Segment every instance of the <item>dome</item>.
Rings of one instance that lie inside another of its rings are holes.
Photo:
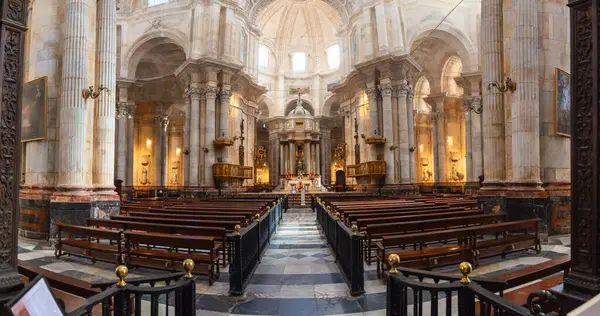
[[[302,106],[302,101],[298,99],[296,106],[288,115],[288,117],[293,118],[310,118],[312,117],[309,111]]]

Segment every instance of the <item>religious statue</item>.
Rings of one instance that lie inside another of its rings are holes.
[[[296,173],[298,174],[302,174],[304,171],[304,161],[303,159],[304,155],[301,149],[299,151],[298,149],[298,154],[296,160]]]
[[[176,169],[173,169],[172,174],[172,184],[177,185],[178,183],[178,173]]]
[[[148,178],[148,169],[144,167],[142,169],[142,177],[141,181],[140,181],[142,185],[145,185],[149,183]]]
[[[431,173],[427,168],[425,165],[422,169],[422,182],[429,182],[431,178],[432,174]]]
[[[254,157],[255,161],[255,166],[260,167],[266,167],[267,163],[267,155],[266,148],[263,146],[259,146],[255,148],[255,153]]]

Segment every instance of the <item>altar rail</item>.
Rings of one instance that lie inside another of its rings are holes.
[[[326,237],[327,242],[335,257],[335,261],[338,265],[349,288],[351,296],[357,296],[365,293],[364,286],[364,276],[363,255],[361,249],[361,244],[364,238],[356,231],[354,232],[349,229],[337,218],[329,214],[323,205],[315,201],[313,196],[311,203],[316,211],[317,217],[317,221]]]
[[[229,283],[230,287],[229,292],[233,295],[243,295],[245,288],[253,275],[271,239],[275,233],[282,219],[283,210],[286,203],[287,197],[286,197],[268,209],[263,216],[257,219],[252,224],[240,229],[234,233],[228,236],[230,248]]]

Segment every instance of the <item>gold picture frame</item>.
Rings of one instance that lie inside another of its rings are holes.
[[[570,74],[558,68],[555,68],[555,118],[554,123],[556,135],[571,137],[571,94]]]
[[[27,142],[43,140],[47,138],[47,112],[48,90],[48,81],[46,76],[28,82],[23,85],[22,102],[21,133],[21,143]]]

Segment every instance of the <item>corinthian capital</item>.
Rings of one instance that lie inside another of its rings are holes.
[[[467,112],[471,112],[471,111],[477,114],[481,114],[483,109],[482,108],[482,100],[481,96],[474,96],[470,98],[465,98],[463,101],[464,111]]]
[[[380,85],[379,88],[381,92],[382,96],[386,97],[390,97],[392,94],[393,87],[391,83],[387,83]]]
[[[214,100],[216,97],[219,90],[217,87],[209,86],[208,85],[205,89],[205,95],[206,99],[210,99]]]
[[[128,111],[128,104],[126,103],[119,102],[118,104],[117,102],[116,113],[116,119],[118,120],[122,118],[129,117],[130,115]]]
[[[410,89],[410,86],[405,81],[401,83],[396,87],[397,94],[398,92],[398,97],[406,97]]]
[[[224,103],[229,103],[230,98],[232,94],[230,90],[221,89],[219,93],[221,100]]]

